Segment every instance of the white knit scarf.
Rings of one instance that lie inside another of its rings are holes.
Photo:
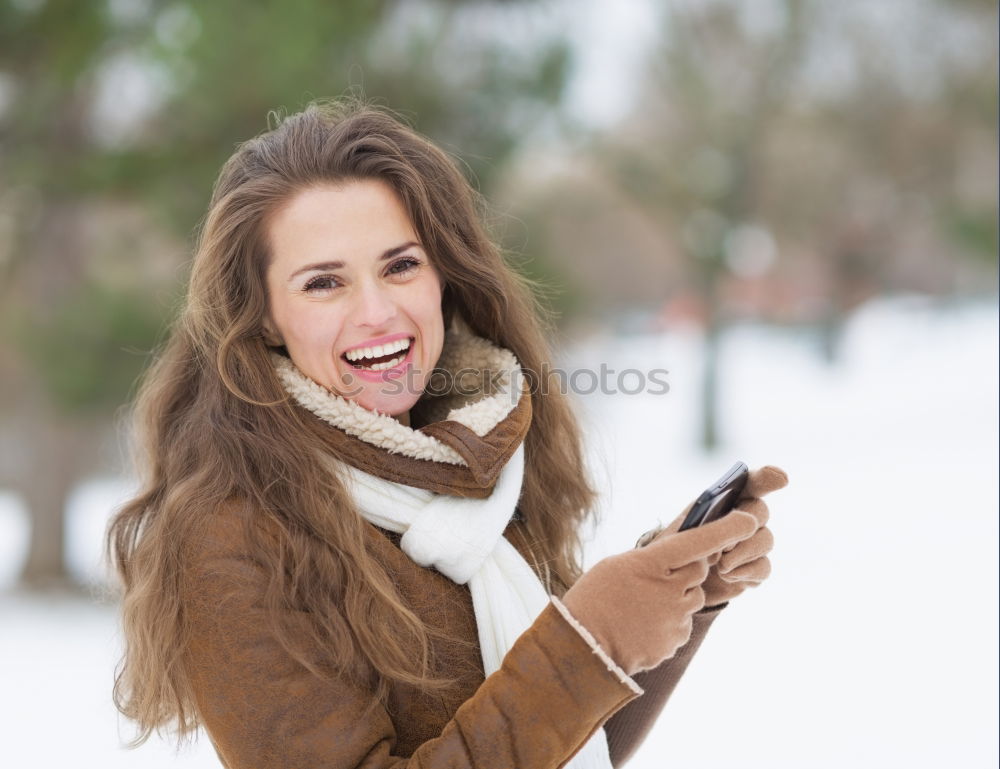
[[[504,657],[519,636],[527,630],[548,603],[548,593],[530,566],[503,534],[514,513],[521,491],[524,467],[524,445],[520,445],[502,470],[488,499],[470,499],[436,493],[386,480],[349,465],[343,467],[359,513],[379,528],[402,534],[400,547],[416,564],[437,570],[458,584],[469,584],[486,676],[498,670]],[[334,425],[352,427],[357,423],[357,405],[331,393],[305,377],[286,359],[276,360],[276,367],[287,391],[302,405]],[[611,769],[611,764],[605,732],[600,728],[566,766],[570,769]],[[481,351],[484,341],[474,337],[452,339],[452,354],[470,346]],[[419,434],[384,415],[375,415],[374,419],[393,421],[380,427],[396,435],[400,429]],[[507,379],[508,385],[520,387],[520,368]],[[463,410],[490,409],[490,405],[481,401]],[[498,393],[496,397],[509,401],[509,393]],[[457,409],[449,414],[450,419],[459,414]],[[499,418],[510,411],[509,405]],[[494,348],[499,353],[511,353]]]

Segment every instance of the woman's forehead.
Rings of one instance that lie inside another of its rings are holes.
[[[269,219],[268,230],[273,266],[295,270],[308,263],[340,263],[345,267],[381,259],[388,251],[407,244],[419,244],[419,239],[405,209],[395,193],[386,183],[374,180],[358,180],[340,184],[311,187],[297,193]]]

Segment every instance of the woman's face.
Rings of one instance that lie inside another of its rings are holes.
[[[269,315],[265,325],[270,344],[284,344],[296,368],[318,383],[368,409],[390,414],[408,425],[408,412],[422,393],[441,352],[444,338],[441,279],[420,243],[405,209],[391,188],[378,180],[359,180],[336,185],[315,186],[299,192],[270,218],[268,229],[272,256],[267,272]]]

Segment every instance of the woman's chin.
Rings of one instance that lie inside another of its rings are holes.
[[[350,372],[341,376],[339,385],[334,391],[367,410],[391,416],[398,419],[405,424],[409,424],[406,417],[423,393],[424,379],[416,376],[416,372],[411,366],[405,376],[395,377],[384,382],[367,382],[356,376],[351,378]]]
[[[370,411],[400,419],[404,424],[408,422],[405,418],[418,399],[410,396],[403,397],[381,396],[366,393],[351,399],[359,405]]]

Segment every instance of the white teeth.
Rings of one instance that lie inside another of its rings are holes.
[[[374,364],[367,368],[371,370],[378,371],[388,369],[400,364],[405,357],[406,356],[400,356],[384,363]]]
[[[345,353],[345,357],[350,361],[358,361],[364,358],[377,358],[394,352],[407,350],[410,345],[410,338],[403,338],[387,344],[364,348],[358,348]]]

